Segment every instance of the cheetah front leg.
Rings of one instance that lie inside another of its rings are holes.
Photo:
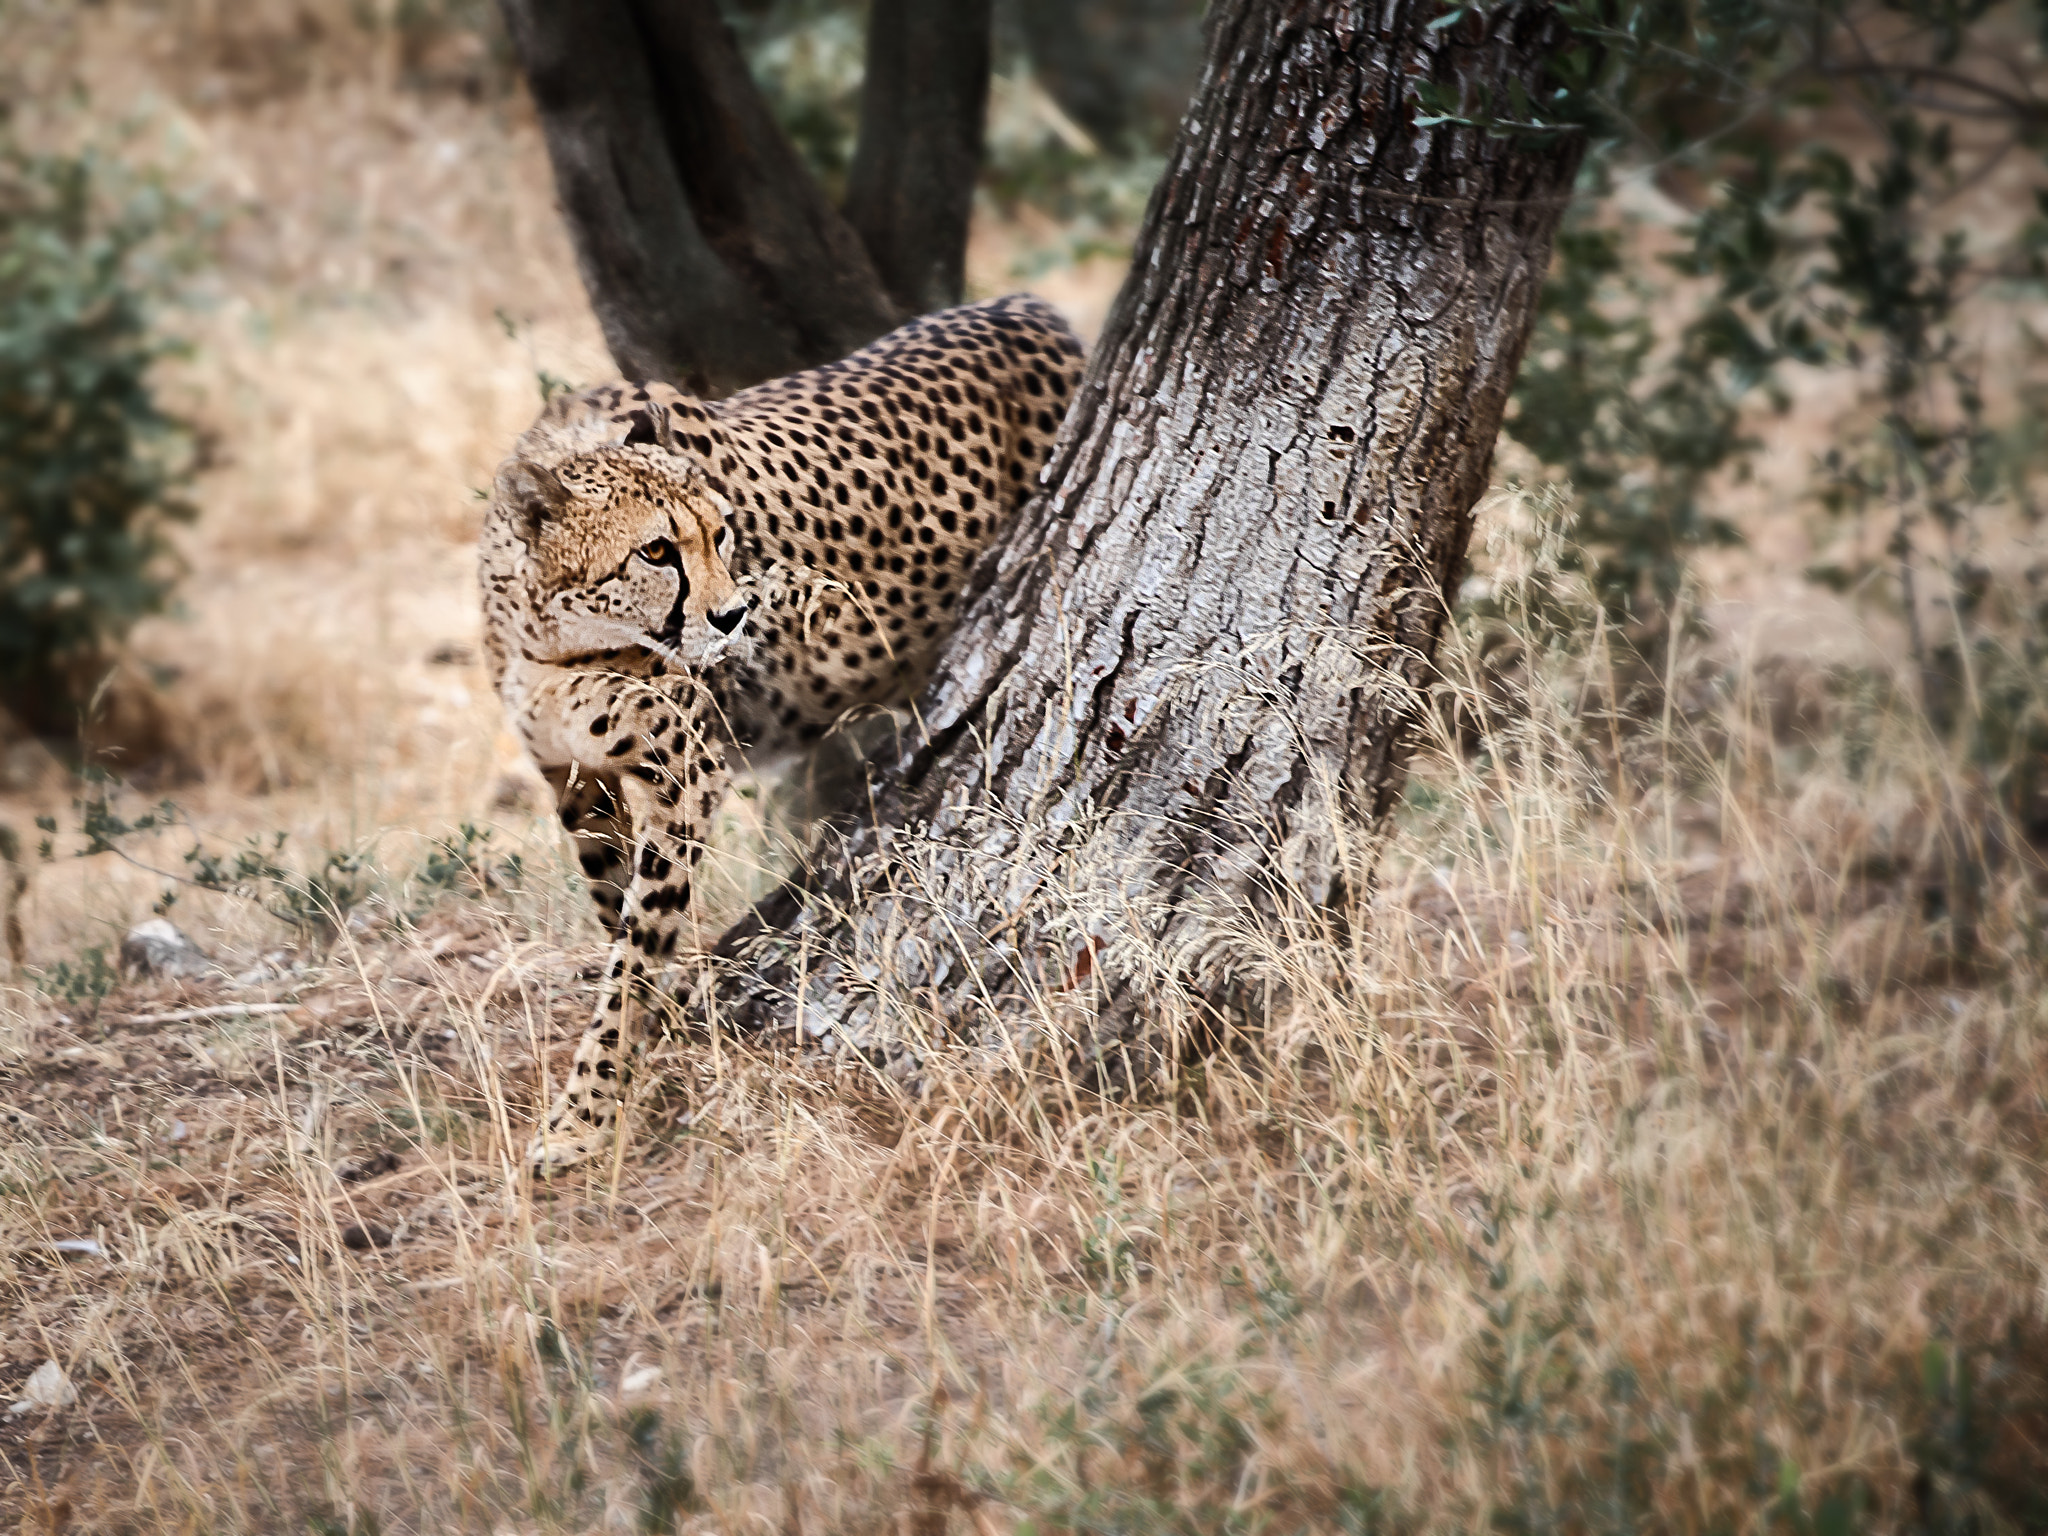
[[[528,1151],[528,1163],[543,1173],[587,1161],[614,1137],[642,1046],[641,1016],[663,1006],[691,905],[693,873],[703,854],[708,826],[730,777],[723,750],[716,744],[717,716],[691,684],[691,697],[680,698],[642,679],[577,679],[565,684],[559,701],[591,736],[606,736],[604,772],[615,781],[630,836],[630,869],[613,944],[593,1016],[572,1057],[569,1078]]]
[[[554,793],[560,822],[571,837],[596,913],[608,937],[617,940],[623,935],[622,921],[630,868],[632,835],[616,777],[569,766],[549,766],[541,770]]]

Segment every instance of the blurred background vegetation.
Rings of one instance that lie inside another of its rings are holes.
[[[139,616],[162,610],[173,586],[174,562],[164,527],[193,515],[183,493],[189,482],[193,443],[190,426],[160,407],[152,384],[153,368],[179,349],[158,311],[175,296],[177,257],[190,213],[159,179],[134,173],[114,154],[92,149],[69,155],[30,153],[0,137],[0,705],[28,729],[55,736],[78,726],[78,714],[105,673],[109,652]]]
[[[2037,93],[2043,14],[2033,6],[1920,0],[1889,4],[1603,4],[1566,7],[1577,40],[1546,103],[1423,103],[1506,132],[1585,132],[1596,145],[1558,251],[1509,425],[1511,479],[1570,485],[1570,563],[1593,583],[1616,630],[1655,677],[1665,628],[1680,618],[1694,557],[1742,538],[1719,493],[1747,475],[1795,376],[1834,378],[1862,404],[1856,429],[1816,454],[1789,518],[1820,508],[1833,527],[1806,574],[1902,624],[1923,710],[1966,750],[2035,835],[2048,835],[2048,712],[2042,701],[2048,573],[1998,557],[2007,534],[2037,526],[2043,386],[2037,319],[2048,227],[2040,175],[2048,106]],[[193,210],[160,175],[126,165],[116,136],[64,154],[0,140],[1,332],[0,703],[30,732],[59,736],[85,718],[129,626],[169,601],[176,566],[162,529],[185,515],[192,434],[152,396],[151,367],[176,349],[177,269],[198,259]],[[1200,68],[1199,7],[1187,0],[1007,2],[999,10],[984,196],[1002,211],[1034,210],[1057,232],[1014,267],[1019,278],[1124,248]],[[275,7],[213,42],[265,53],[260,90],[281,91],[375,39],[397,81],[500,98],[518,88],[494,9],[480,0],[405,0],[361,8],[352,40],[319,7]],[[834,0],[731,0],[729,18],[783,125],[828,189],[842,186],[856,128],[864,7]]]

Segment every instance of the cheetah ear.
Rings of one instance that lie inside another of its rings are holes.
[[[671,414],[663,403],[650,399],[647,403],[646,410],[651,429],[653,442],[665,452],[674,455],[681,452],[674,435]]]
[[[545,466],[522,460],[511,460],[500,472],[497,489],[502,500],[512,514],[521,536],[530,544],[537,541],[543,522],[567,509],[570,501],[569,491],[554,471]]]
[[[681,452],[674,435],[670,413],[661,402],[650,400],[622,419],[631,424],[623,441],[625,446],[653,444],[672,456]]]

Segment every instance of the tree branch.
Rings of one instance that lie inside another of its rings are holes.
[[[771,114],[713,0],[630,0],[658,86],[656,94],[669,155],[704,237],[729,268],[766,300],[795,334],[801,367],[843,357],[908,317],[890,298],[858,234],[831,203]]]
[[[982,146],[990,64],[990,0],[874,0],[870,21],[858,143],[848,182],[847,215],[897,304],[913,315],[957,303],[963,292],[965,241]]]
[[[582,276],[613,358],[629,379],[664,379],[703,394],[720,394],[806,363],[798,332],[721,260],[695,216],[666,144],[657,86],[628,0],[499,0],[512,41],[533,94]]]

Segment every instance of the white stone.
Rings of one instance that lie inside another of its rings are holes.
[[[71,1406],[78,1401],[78,1393],[58,1362],[50,1359],[30,1375],[23,1389],[25,1396],[12,1405],[11,1413],[20,1414],[36,1408],[53,1409]]]
[[[123,939],[120,950],[122,968],[137,974],[170,977],[200,977],[219,974],[219,967],[194,941],[175,925],[160,917],[151,919],[132,928]]]

